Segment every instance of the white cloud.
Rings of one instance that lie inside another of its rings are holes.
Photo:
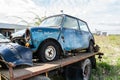
[[[88,22],[92,29],[93,30],[97,27],[99,30],[102,27],[106,29],[109,27],[104,25],[98,25],[101,23],[109,24],[110,23],[116,24],[120,23],[120,15],[119,17],[120,11],[120,1],[118,0],[38,0],[40,1],[32,0],[0,0],[0,22],[18,23],[20,20],[11,16],[16,16],[21,17],[29,22],[31,22],[35,15],[32,14],[31,11],[35,13],[41,17],[45,15],[49,16],[50,15],[59,14],[61,9],[62,11],[63,9],[64,13],[72,15],[80,18]],[[113,29],[112,26],[111,29]],[[118,30],[118,27],[117,28]]]
[[[30,12],[33,12],[37,14],[39,13],[39,15],[43,15],[44,13],[44,8],[38,6],[31,0],[0,0],[0,18],[1,16],[0,22],[16,23],[18,23],[20,20],[14,17],[17,16],[15,17],[20,17],[26,20],[28,20],[28,22],[32,20],[33,19],[35,15],[34,15]]]

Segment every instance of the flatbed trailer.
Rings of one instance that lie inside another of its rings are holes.
[[[98,56],[101,60],[101,57],[102,53],[98,52],[94,53],[80,53],[73,56],[68,57],[60,59],[59,60],[45,63],[40,63],[36,62],[35,61],[34,66],[29,67],[17,68],[13,68],[11,63],[6,62],[4,62],[8,65],[9,69],[2,69],[1,67],[0,72],[0,80],[18,80],[29,79],[29,78],[43,74],[48,77],[49,77],[50,72],[54,70],[58,70],[62,69],[64,70],[63,68],[70,65],[81,61],[94,56],[97,55],[98,55]]]

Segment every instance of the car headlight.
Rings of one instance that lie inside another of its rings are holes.
[[[30,39],[30,31],[31,30],[27,29],[26,28],[25,37],[26,42],[28,42]]]

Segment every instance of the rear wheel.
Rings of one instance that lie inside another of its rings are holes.
[[[94,50],[94,45],[92,41],[90,41],[89,48],[88,47],[87,52],[92,53],[96,52]],[[94,56],[90,57],[90,58],[93,70],[94,69],[96,68],[96,61],[95,56]]]
[[[94,53],[94,45],[92,41],[90,41],[89,46],[87,50],[87,52]]]
[[[90,59],[88,59],[84,60],[81,64],[82,73],[82,77],[83,79],[81,80],[89,80],[90,79],[92,67]]]
[[[89,80],[90,79],[92,67],[90,59],[85,59],[85,60],[75,63],[66,67],[64,73],[63,78],[64,76],[65,80]]]
[[[49,80],[51,79],[45,76],[36,76],[28,79],[29,80]]]
[[[56,43],[52,41],[48,41],[44,43],[40,48],[38,52],[39,56],[39,59],[43,62],[47,62],[51,61],[56,60],[59,58],[60,53],[60,49],[58,45],[56,44],[54,44]]]

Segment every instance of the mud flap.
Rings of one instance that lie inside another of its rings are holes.
[[[32,66],[33,65],[32,60],[32,53],[31,49],[25,47],[15,43],[7,43],[9,44],[0,46],[0,56],[2,59],[3,60],[7,62],[11,62],[12,63],[16,66],[21,65],[27,65]]]

